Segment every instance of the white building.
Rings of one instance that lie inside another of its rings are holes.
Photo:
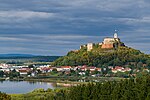
[[[93,48],[93,43],[88,43],[87,46],[87,51],[91,51]]]

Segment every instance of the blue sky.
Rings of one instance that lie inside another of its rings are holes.
[[[136,48],[136,49],[140,50],[145,53],[150,53],[150,48],[149,44],[150,40],[150,0],[0,0],[0,54],[11,53],[20,53],[42,55],[65,55],[68,51],[72,50],[79,49],[80,45],[90,42],[99,42],[103,41],[103,38],[107,36],[113,36],[114,30],[116,29],[119,31],[118,34],[121,39],[124,43],[130,47]]]

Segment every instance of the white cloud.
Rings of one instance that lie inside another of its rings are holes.
[[[14,37],[0,37],[0,41],[27,41],[27,39]]]
[[[17,18],[15,19],[20,18],[24,19],[37,18],[46,18],[53,17],[56,15],[53,13],[42,12],[28,11],[20,11],[22,10],[17,11],[11,10],[13,11],[0,11],[0,18]]]

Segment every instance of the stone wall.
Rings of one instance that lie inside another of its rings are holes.
[[[104,38],[104,39],[103,43],[106,44],[112,44],[116,41],[115,40],[114,38]]]
[[[114,45],[112,44],[102,44],[102,47],[100,48],[104,48],[109,49],[114,48]]]

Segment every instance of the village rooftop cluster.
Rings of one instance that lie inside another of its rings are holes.
[[[127,67],[126,68],[121,66],[109,66],[106,68],[98,68],[93,66],[89,67],[86,65],[73,67],[71,66],[67,66],[53,67],[50,65],[41,65],[39,66],[33,65],[33,68],[31,68],[28,66],[13,66],[9,64],[0,64],[0,71],[4,72],[5,74],[9,74],[11,72],[15,70],[17,72],[22,76],[34,77],[35,76],[40,73],[40,74],[49,73],[55,71],[60,72],[64,72],[64,74],[68,75],[73,71],[77,72],[77,74],[83,76],[84,74],[85,76],[87,71],[89,72],[91,76],[95,77],[99,75],[101,75],[99,74],[106,71],[106,70],[114,74],[120,72],[124,73],[128,72],[128,73],[132,71],[132,69]],[[147,69],[143,69],[148,72],[150,71]],[[140,70],[136,70],[137,72]],[[108,72],[107,75],[109,75]]]

